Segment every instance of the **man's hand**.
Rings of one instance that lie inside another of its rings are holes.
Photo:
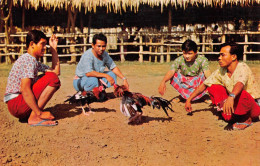
[[[187,99],[185,104],[185,108],[187,112],[191,112],[192,110],[191,103],[189,99]]]
[[[45,112],[41,112],[41,115],[39,116],[41,119],[45,119],[52,120],[54,119],[54,117],[50,112],[46,111]]]
[[[56,35],[53,34],[50,38],[49,40],[49,44],[51,48],[51,51],[52,49],[57,50],[58,40],[56,36]]]
[[[127,89],[128,91],[129,89],[129,85],[127,79],[124,79],[123,83],[124,85]]]
[[[165,82],[163,82],[159,85],[158,90],[158,92],[163,96],[166,90],[166,86]]]
[[[232,115],[233,112],[234,114],[234,98],[229,96],[223,106],[223,113],[227,115]]]

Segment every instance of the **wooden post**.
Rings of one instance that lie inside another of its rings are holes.
[[[140,42],[139,51],[139,62],[142,63],[143,63],[143,47],[142,43],[143,45],[142,39],[142,35],[140,35],[140,39],[139,44]]]
[[[202,55],[205,55],[205,43],[204,45],[205,41],[205,37],[207,36],[203,35],[202,38],[202,44],[203,42],[202,47]]]
[[[21,41],[22,45],[25,44],[26,44],[25,41],[25,39],[23,35],[24,35],[24,31],[22,31],[21,36]],[[21,46],[20,54],[21,56],[24,52],[24,46]]]
[[[6,56],[5,55],[5,60],[6,64],[9,64],[9,58],[7,45],[8,43],[8,36],[6,35],[4,39],[5,43],[5,50],[4,48],[5,52]],[[6,29],[6,26],[5,27]]]
[[[47,57],[45,55],[43,58],[43,64],[47,64]]]
[[[90,38],[89,40],[91,28],[92,20],[92,15],[90,12],[88,19],[88,34],[87,43],[89,43],[89,42]]]
[[[22,44],[26,44],[25,38],[27,38],[23,36],[25,31],[25,3],[23,3],[22,6],[22,33],[21,42]],[[24,52],[24,48],[22,45],[21,50],[21,56]]]
[[[25,1],[22,5],[22,32],[24,32],[25,28]]]
[[[149,46],[149,51],[151,54],[152,50],[152,46]],[[149,53],[149,61],[150,63],[152,58],[150,57],[152,57]]]
[[[83,37],[84,48],[83,46],[83,51],[84,53],[87,49],[87,45],[86,47],[88,37],[87,33],[85,37]]]
[[[247,61],[247,57],[246,56],[248,45],[246,44],[244,46],[243,61],[246,62]],[[249,43],[248,42],[248,35],[246,32],[245,37],[245,43]]]
[[[169,54],[170,50],[170,46],[167,46],[167,55],[166,62],[170,62],[170,57],[171,59],[170,54],[170,52]]]
[[[226,37],[224,33],[221,37],[221,42],[224,43],[226,42]]]
[[[156,53],[155,56],[155,62],[158,62],[158,59],[157,61],[158,57]],[[156,45],[155,49],[155,53],[159,52],[158,51],[158,47]]]
[[[160,59],[160,63],[164,63],[164,59],[163,50],[164,52],[163,47],[164,42],[164,38],[162,35],[161,41],[160,54],[161,52]]]
[[[121,41],[120,44],[120,53],[121,63],[125,62],[125,57],[124,50],[124,46],[123,37],[121,37],[120,40]]]
[[[169,5],[168,10],[168,33],[171,34],[172,22],[172,7],[173,6]]]
[[[149,47],[149,51],[151,54],[152,50],[152,46],[150,45]],[[151,62],[151,57],[153,56],[149,55],[149,62]],[[149,43],[150,44],[152,43],[152,38],[150,38]]]

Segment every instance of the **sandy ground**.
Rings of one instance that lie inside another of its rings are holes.
[[[61,88],[54,96],[45,109],[51,111],[59,122],[59,125],[54,127],[32,127],[25,123],[21,123],[9,114],[6,104],[0,101],[0,165],[26,165],[30,166],[61,165],[69,165],[127,166],[157,166],[174,165],[179,166],[186,165],[213,166],[255,166],[260,165],[260,122],[255,123],[250,127],[242,131],[227,131],[223,129],[226,125],[225,121],[220,120],[213,114],[214,109],[204,102],[193,104],[193,109],[195,112],[193,116],[187,116],[184,107],[184,103],[174,103],[173,108],[175,112],[168,112],[172,119],[169,119],[162,110],[154,110],[148,106],[143,109],[144,113],[142,125],[127,125],[127,118],[123,116],[119,109],[120,98],[113,98],[103,103],[92,103],[91,106],[95,113],[90,116],[84,116],[81,111],[80,107],[63,102],[67,96],[75,92],[72,85],[72,80],[76,65],[70,65],[62,64],[62,72],[60,77],[62,84]],[[158,96],[157,88],[164,75],[170,68],[170,64],[149,64],[127,63],[123,65],[119,64],[120,68],[129,80],[131,92],[140,92],[148,96],[154,95]],[[11,66],[0,65],[0,98],[3,99],[7,78]],[[178,95],[174,89],[167,85],[167,92],[163,98],[170,99]],[[250,65],[256,76],[259,83],[260,80],[260,71],[259,64],[252,64]],[[107,89],[107,92],[111,94],[113,89]]]

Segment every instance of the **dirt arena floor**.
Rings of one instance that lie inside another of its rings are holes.
[[[260,166],[260,122],[256,122],[250,127],[241,131],[229,131],[223,130],[227,123],[219,119],[214,114],[214,109],[204,102],[192,104],[194,112],[193,116],[187,116],[184,107],[184,103],[173,103],[172,107],[175,112],[169,112],[170,118],[167,117],[162,110],[154,110],[148,106],[143,109],[143,123],[139,125],[128,125],[127,118],[123,116],[119,109],[120,98],[114,98],[112,94],[113,88],[107,89],[111,99],[103,103],[92,103],[91,106],[95,113],[90,116],[84,116],[80,107],[63,102],[68,95],[72,95],[75,91],[72,85],[72,80],[75,71],[76,65],[72,65],[62,64],[60,77],[62,85],[60,89],[46,106],[46,110],[51,111],[59,122],[59,125],[54,127],[32,127],[25,123],[21,123],[9,114],[7,107],[3,100],[7,79],[11,65],[0,65],[0,108],[0,165],[15,166],[19,165],[34,166],[72,166],[76,165],[99,166],[189,166],[197,165],[202,166]],[[148,96],[154,95],[159,97],[158,90],[158,86],[165,73],[170,69],[170,63],[160,64],[152,64],[148,63],[140,64],[136,62],[132,63],[128,62],[124,64],[117,63],[121,70],[127,76],[130,86],[130,90],[134,92],[140,92]],[[167,92],[163,97],[170,100],[178,95],[176,91],[167,84]],[[250,64],[250,66],[258,80],[256,81],[260,82],[260,64]],[[215,70],[218,66],[214,62],[211,66],[211,71]]]

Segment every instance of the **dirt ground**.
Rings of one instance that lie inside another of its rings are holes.
[[[213,114],[214,109],[204,102],[193,104],[194,116],[187,116],[184,107],[184,103],[173,103],[173,108],[175,112],[168,112],[172,119],[168,118],[162,110],[154,110],[147,105],[143,110],[144,114],[143,119],[143,123],[139,125],[127,125],[127,118],[123,116],[119,109],[120,98],[113,98],[112,92],[112,88],[106,90],[110,93],[111,99],[103,103],[92,103],[91,106],[95,113],[90,116],[84,116],[80,108],[75,105],[71,105],[63,102],[68,95],[72,95],[75,91],[72,85],[72,80],[76,66],[72,65],[62,64],[61,80],[62,86],[47,105],[46,110],[51,111],[59,122],[59,125],[54,127],[32,127],[25,123],[20,122],[9,114],[6,104],[2,100],[4,96],[5,88],[8,75],[11,66],[4,65],[0,65],[0,108],[0,165],[19,165],[36,166],[63,165],[116,166],[162,166],[169,165],[184,166],[188,165],[209,166],[255,166],[260,165],[260,122],[256,122],[250,127],[242,131],[228,131],[224,130],[226,123]],[[170,63],[160,64],[152,64],[146,63],[142,65],[136,62],[132,63],[118,64],[121,70],[126,76],[129,82],[131,91],[136,92],[140,92],[148,96],[154,95],[159,96],[157,89],[160,82],[164,75],[170,68]],[[163,97],[169,100],[178,95],[176,91],[167,84],[167,92]],[[260,81],[260,71],[259,64],[249,64],[257,78],[258,82]],[[217,66],[211,65],[213,71]]]

